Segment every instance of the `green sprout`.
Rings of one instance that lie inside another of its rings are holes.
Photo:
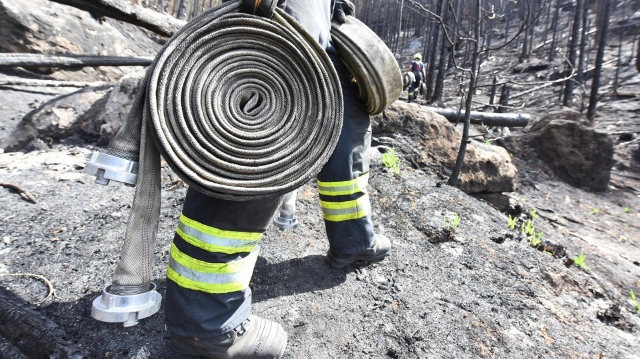
[[[485,144],[490,145],[491,145],[491,141],[487,139],[486,141],[485,139]]]
[[[624,207],[624,212],[626,213],[630,213],[630,208],[628,207]]]
[[[585,254],[581,252],[579,256],[573,258],[574,264],[582,269],[586,269],[586,256]]]
[[[530,218],[531,216],[532,221],[540,217],[539,216],[537,213],[535,207],[533,210],[532,208],[529,212]]]
[[[514,154],[513,153],[509,153],[510,157],[514,157]]]
[[[529,238],[529,243],[532,247],[536,247],[542,242],[542,238],[543,232],[539,231],[541,232],[537,232],[537,234],[532,234]]]
[[[453,217],[453,218],[449,220],[445,215],[444,220],[444,225],[445,229],[449,230],[450,229],[454,231],[456,230],[460,222],[461,217],[456,213]]]
[[[637,308],[637,313],[640,314],[640,301],[637,300],[635,294],[633,290],[631,289],[630,291],[631,299],[634,303],[634,304]]]
[[[511,215],[508,215],[508,226],[511,230],[515,229],[516,221],[517,223],[517,218],[516,216],[512,217]]]
[[[391,148],[391,150],[382,154],[382,159],[383,165],[387,168],[391,169],[394,173],[398,174],[400,170],[400,166],[401,160],[396,154],[395,152],[395,148]]]
[[[533,223],[531,220],[527,220],[527,221],[522,223],[521,228],[522,232],[526,235],[528,235],[530,236],[535,234],[535,226],[534,228]]]
[[[593,208],[592,213],[595,215],[599,213],[599,209],[597,208]]]

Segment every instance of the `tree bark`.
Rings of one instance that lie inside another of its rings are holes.
[[[582,20],[584,1],[582,0],[577,0],[573,23],[569,50],[568,55],[568,59],[570,70],[573,71],[577,68],[577,53],[580,36],[580,27]],[[573,93],[575,85],[572,80],[566,80],[564,89],[563,106],[570,106],[573,97]]]
[[[0,67],[44,67],[80,67],[103,66],[149,66],[154,59],[150,57],[133,57],[101,56],[73,55],[64,54],[54,55],[26,53],[0,53]]]
[[[31,358],[45,358],[78,359],[88,358],[87,354],[70,342],[62,338],[68,337],[63,329],[36,310],[32,309],[30,305],[0,285],[0,334],[26,355]]]
[[[561,0],[557,0],[556,2],[556,6],[553,19],[553,30],[552,28],[553,33],[550,50],[549,57],[549,61],[554,61],[555,57],[555,52],[557,44],[556,43],[557,36],[557,32],[559,17],[559,11],[561,4]]]
[[[463,164],[467,145],[469,142],[469,133],[471,110],[473,95],[476,89],[476,80],[478,69],[479,48],[480,36],[480,12],[481,0],[476,0],[475,9],[476,11],[474,35],[474,41],[470,74],[470,81],[465,104],[465,109],[464,124],[461,142],[455,165],[449,178],[447,184],[451,186],[456,186]]]
[[[635,63],[637,71],[640,72],[640,36],[638,39],[636,58],[636,63]]]
[[[599,43],[596,56],[595,68],[593,77],[589,102],[587,112],[587,117],[590,122],[591,126],[593,126],[595,119],[596,108],[598,97],[598,92],[600,84],[600,78],[606,44],[606,39],[608,30],[609,16],[611,6],[611,2],[605,1],[602,11],[600,15],[598,41]]]
[[[470,124],[483,124],[489,126],[516,127],[526,127],[530,118],[530,114],[514,114],[471,111],[470,114]],[[438,114],[444,117],[449,121],[456,124],[461,118],[465,116],[466,112],[453,109],[433,107],[424,106],[423,108],[430,111]]]
[[[75,7],[92,13],[100,16],[104,16],[108,17],[142,27],[160,35],[170,37],[186,23],[176,19],[169,15],[160,13],[122,0],[49,0],[54,2]]]

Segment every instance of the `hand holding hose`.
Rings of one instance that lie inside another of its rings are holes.
[[[343,25],[346,21],[346,16],[355,16],[355,6],[353,2],[349,0],[336,0],[334,7],[333,17],[332,20],[334,20]]]
[[[264,17],[271,18],[274,11],[276,7],[284,10],[286,6],[286,0],[241,0],[241,12],[260,16]],[[222,0],[223,3],[234,0]]]

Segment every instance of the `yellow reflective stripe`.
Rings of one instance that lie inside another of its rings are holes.
[[[211,252],[217,252],[229,254],[248,252],[250,252],[259,244],[260,237],[254,240],[249,240],[219,237],[211,234],[204,233],[194,228],[188,226],[181,222],[180,222],[176,231],[179,237],[195,247]],[[241,233],[241,232],[221,231],[216,230],[220,232]],[[213,227],[208,228],[215,229]]]
[[[369,173],[366,173],[353,180],[334,182],[327,182],[317,181],[318,185],[318,192],[323,195],[332,196],[345,195],[349,195],[361,192],[366,194],[366,187],[368,183],[369,177]]]
[[[366,194],[356,200],[352,200],[341,202],[334,202],[320,201],[323,213],[323,218],[328,221],[333,221],[335,222],[358,219],[364,217],[370,213],[370,203],[368,195]]]
[[[200,232],[218,237],[225,238],[233,239],[254,240],[259,240],[263,234],[260,232],[243,232],[222,230],[202,224],[185,216],[183,213],[180,217],[180,222],[189,227],[196,229]]]
[[[170,252],[170,256],[167,277],[183,288],[200,291],[208,293],[226,293],[243,290],[248,287],[259,251],[259,247],[253,251],[245,258],[227,263],[210,263],[195,259],[179,251],[177,247],[172,244]]]

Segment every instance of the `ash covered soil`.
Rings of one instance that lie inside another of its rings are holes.
[[[514,231],[507,227],[507,215],[457,189],[443,184],[446,180],[428,172],[403,167],[401,176],[383,167],[379,151],[374,147],[372,154],[372,173],[369,188],[377,231],[391,237],[393,248],[386,260],[366,266],[358,264],[342,270],[330,268],[323,259],[328,247],[314,182],[300,188],[297,203],[300,227],[289,232],[270,227],[266,232],[252,282],[255,314],[281,323],[290,334],[286,358],[635,358],[640,350],[640,317],[629,297],[630,288],[640,294],[640,225],[640,184],[634,178],[613,176],[609,192],[593,193],[576,189],[546,174],[544,166],[524,152],[515,156],[521,186],[511,195],[516,204],[511,209],[522,218]],[[87,358],[182,358],[170,352],[162,311],[132,327],[98,322],[90,317],[91,303],[109,282],[118,259],[134,189],[117,184],[101,187],[81,171],[92,148],[65,143],[43,151],[0,154],[0,181],[18,185],[37,199],[33,204],[9,188],[0,188],[0,283],[64,330],[68,341],[82,349]],[[154,280],[163,296],[168,250],[187,189],[165,164],[162,172],[163,186],[162,210],[155,255]],[[537,210],[536,229],[544,232],[543,245],[533,248],[519,232],[520,223],[530,218],[533,207]],[[35,94],[25,91],[1,91],[8,111],[21,111]],[[0,358],[26,358],[5,340],[0,345]],[[446,231],[444,221],[457,213],[462,219],[456,231]],[[568,260],[582,252],[587,255],[586,269],[580,269]],[[12,127],[10,117],[4,116],[3,131]],[[52,296],[47,281],[56,292]]]
[[[640,175],[627,167],[614,169],[608,191],[596,193],[577,189],[557,179],[532,151],[525,148],[513,153],[519,182],[509,214],[520,218],[514,231],[507,226],[507,214],[446,184],[443,175],[403,165],[400,176],[383,167],[375,138],[369,189],[376,230],[392,239],[392,251],[384,261],[366,266],[359,264],[338,271],[323,262],[328,245],[313,180],[299,190],[297,205],[300,228],[286,232],[270,226],[264,237],[252,282],[254,313],[282,324],[290,335],[285,358],[635,358],[640,351],[640,316],[629,292],[640,293]],[[118,260],[134,190],[118,184],[98,186],[82,170],[93,148],[70,139],[61,143],[48,143],[48,149],[0,154],[0,183],[15,184],[32,195],[37,203],[31,203],[9,188],[0,187],[0,284],[64,330],[69,343],[82,349],[86,358],[158,359],[181,358],[170,351],[162,310],[131,328],[99,322],[90,317],[91,303],[110,281]],[[155,254],[154,281],[164,296],[168,250],[187,189],[180,179],[165,165],[162,172],[163,186],[162,209]],[[0,89],[0,138],[7,136],[27,112],[68,89],[15,87]],[[603,98],[595,126],[617,138],[619,132],[637,132],[640,124],[638,97]],[[551,91],[537,94],[525,110],[536,120],[547,112],[556,95]],[[531,210],[536,209],[535,228],[543,233],[542,244],[534,248],[520,232],[521,223],[533,218]],[[640,76],[628,66],[623,74],[624,92],[640,93]],[[0,337],[0,358],[27,358],[7,341]],[[444,221],[457,214],[462,218],[454,232],[445,229]],[[585,270],[570,262],[580,253],[586,254]],[[624,148],[617,147],[618,162],[628,161]],[[446,102],[454,107],[459,99],[452,92]],[[609,79],[614,69],[606,69]]]

